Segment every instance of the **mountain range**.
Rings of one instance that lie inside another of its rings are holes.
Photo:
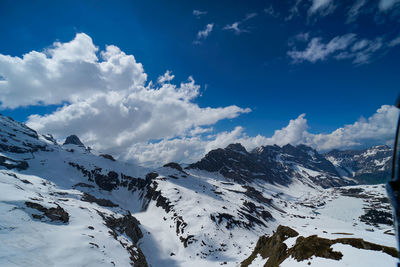
[[[383,185],[390,176],[392,149],[384,144],[361,150],[331,151],[323,154],[306,145],[264,146],[248,151],[239,143],[210,151],[199,161],[185,166],[172,162],[153,169],[141,167],[132,163],[119,161],[112,156],[86,147],[76,135],[70,135],[61,145],[49,134],[42,134],[8,117],[0,116],[0,237],[0,266],[188,266],[307,266],[388,266],[396,261],[395,239],[391,210]]]

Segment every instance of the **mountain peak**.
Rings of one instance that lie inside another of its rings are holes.
[[[71,144],[76,145],[83,147],[84,147],[84,145],[81,141],[77,136],[73,134],[73,135],[68,136],[65,141],[63,145]]]
[[[235,152],[240,152],[238,153],[242,152],[247,153],[247,150],[239,143],[233,143],[235,144],[231,144],[226,147],[226,150],[231,150]]]

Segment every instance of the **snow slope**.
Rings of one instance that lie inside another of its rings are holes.
[[[324,238],[353,237],[386,246],[395,246],[390,211],[383,185],[353,186],[323,189],[328,185],[342,183],[333,166],[314,151],[306,147],[264,148],[251,153],[261,153],[266,161],[272,154],[273,160],[268,168],[257,166],[264,170],[263,174],[252,172],[251,179],[243,180],[247,170],[240,169],[227,158],[224,162],[242,178],[228,177],[218,169],[213,172],[196,168],[183,169],[177,164],[171,164],[152,170],[128,163],[116,161],[111,157],[75,144],[60,145],[49,135],[42,135],[9,118],[0,116],[0,233],[2,241],[0,245],[0,266],[39,266],[130,266],[144,266],[143,257],[149,266],[237,266],[251,254],[260,236],[273,234],[279,224],[290,226],[304,236],[317,235]],[[335,262],[335,266],[345,266],[356,261],[353,255],[369,256],[379,258],[383,266],[390,266],[395,258],[385,255],[377,256],[376,251],[363,250],[357,253],[346,245],[335,244],[335,249],[342,251],[344,258]],[[45,211],[63,209],[69,216],[68,222],[52,221],[43,212],[32,207],[39,203]],[[251,155],[236,145],[233,151],[221,153],[237,160],[252,160]],[[267,180],[264,172],[272,172],[277,178],[280,171],[289,173],[280,180]],[[297,238],[290,238],[284,242],[290,247],[295,244]],[[317,266],[326,259],[316,258],[310,261]],[[261,257],[257,257],[258,264],[266,261]],[[282,264],[296,265],[292,262],[286,261]],[[133,217],[139,220],[140,225],[136,224]],[[359,266],[369,266],[360,262]],[[138,227],[142,234],[137,234]]]

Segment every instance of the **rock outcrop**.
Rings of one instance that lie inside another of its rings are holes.
[[[85,147],[84,145],[79,138],[75,135],[71,135],[67,137],[63,145],[66,145],[71,144],[76,145],[81,147]]]

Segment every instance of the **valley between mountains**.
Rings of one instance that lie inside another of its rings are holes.
[[[167,163],[162,167],[151,169],[116,160],[113,156],[89,149],[74,135],[68,137],[61,145],[50,135],[43,135],[8,117],[0,116],[0,266],[244,266],[395,266],[397,254],[391,208],[387,198],[384,184],[390,177],[392,148],[382,145],[362,150],[332,151],[322,154],[305,145],[265,146],[248,151],[239,143],[211,151],[197,162],[190,164]]]

